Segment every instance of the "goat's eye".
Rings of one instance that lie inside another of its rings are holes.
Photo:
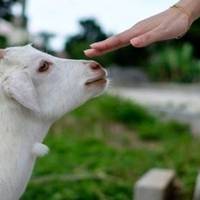
[[[51,64],[53,64],[47,61],[42,61],[38,69],[38,73],[39,71],[40,73],[48,71],[48,70],[50,67]]]

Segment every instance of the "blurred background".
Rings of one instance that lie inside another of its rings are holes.
[[[145,48],[137,49],[130,46],[108,54],[95,59],[108,69],[111,79],[111,86],[106,94],[91,101],[82,107],[67,115],[54,125],[45,141],[51,150],[50,154],[44,158],[39,159],[34,170],[32,178],[22,200],[42,200],[46,199],[53,200],[124,200],[133,199],[133,188],[135,183],[144,173],[153,168],[171,169],[176,172],[176,194],[173,199],[191,200],[194,192],[196,178],[200,167],[200,86],[200,20],[197,20],[186,35],[182,39],[155,44]],[[108,0],[95,1],[61,0],[57,1],[41,0],[0,0],[0,48],[31,43],[36,47],[44,51],[60,57],[78,59],[87,59],[82,52],[90,43],[104,39],[130,27],[140,20],[162,11],[174,4],[176,0],[148,1],[144,0],[136,1],[126,0],[120,1]]]

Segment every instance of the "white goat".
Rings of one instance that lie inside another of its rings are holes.
[[[37,156],[42,156],[48,152],[48,147],[41,143],[47,133],[50,126],[65,113],[70,111],[91,98],[101,93],[107,86],[106,72],[100,65],[93,61],[71,60],[57,58],[35,49],[29,45],[22,47],[14,47],[0,50],[0,141],[0,200],[18,200],[26,188],[27,183],[30,178],[35,161]]]

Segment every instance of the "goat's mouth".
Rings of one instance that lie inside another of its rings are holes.
[[[85,84],[86,86],[95,85],[103,85],[107,83],[107,81],[108,81],[106,76],[98,76],[100,77],[96,77],[92,79],[89,79]]]

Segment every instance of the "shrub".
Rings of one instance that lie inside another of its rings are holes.
[[[141,106],[119,98],[108,96],[102,96],[102,97],[88,103],[71,113],[67,115],[52,128],[45,142],[51,148],[51,153],[46,157],[40,159],[34,170],[33,177],[24,195],[21,199],[26,200],[30,200],[34,199],[41,200],[45,199],[52,200],[75,200],[91,200],[95,199],[100,200],[104,199],[117,200],[128,200],[132,198],[132,188],[134,183],[148,170],[153,167],[172,168],[176,170],[178,178],[181,180],[181,199],[186,200],[191,199],[196,176],[199,169],[200,158],[199,155],[199,149],[200,141],[192,138],[188,131],[188,127],[175,122],[164,122],[153,116]],[[112,124],[122,127],[118,132],[109,128]],[[148,141],[143,141],[155,138],[156,142]],[[143,139],[138,138],[137,135]]]
[[[194,58],[193,55],[193,47],[188,43],[187,43],[180,47],[169,46],[165,47],[158,52],[154,53],[152,57],[150,59],[150,64],[148,70],[150,76],[153,80],[160,81],[165,81],[186,82],[192,82],[199,81],[200,79],[200,61]]]
[[[108,96],[104,96],[104,98],[101,98],[98,105],[99,106],[98,110],[99,109],[108,121],[113,120],[118,122],[123,123],[127,125],[137,125],[145,121],[146,122],[152,122],[155,120],[153,116],[146,110],[141,106],[128,100],[123,100],[123,101],[118,97]]]
[[[0,36],[0,48],[5,48],[6,47],[8,42],[7,43],[7,38],[5,36],[1,35]]]
[[[161,140],[172,139],[173,137],[176,138],[180,136],[185,135],[187,136],[189,132],[189,127],[186,125],[178,123],[173,121],[169,122],[160,122],[156,121],[153,123],[147,123],[145,122],[139,126],[138,125],[138,130],[137,132],[139,136],[142,140]]]

